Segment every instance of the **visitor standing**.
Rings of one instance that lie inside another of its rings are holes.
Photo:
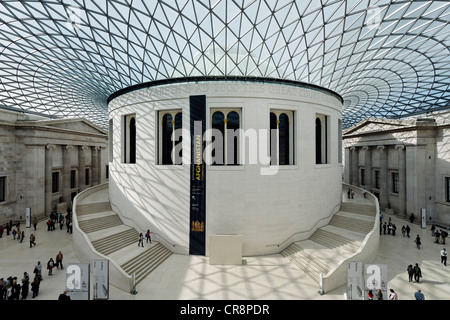
[[[149,241],[150,243],[152,242],[151,239],[151,233],[149,229],[148,228],[146,235],[145,234],[147,244]]]
[[[442,244],[446,245],[445,244],[445,240],[448,235],[447,231],[443,230],[441,230],[441,232]]]
[[[49,275],[53,275],[52,270],[54,266],[55,263],[54,262],[53,258],[50,258],[47,264],[48,274]]]
[[[418,300],[425,300],[424,294],[422,293],[420,289],[417,289],[416,293],[414,295],[415,299]]]
[[[442,263],[446,266],[447,261],[447,257],[448,253],[445,248],[443,248],[440,253],[441,253],[441,263]]]
[[[383,295],[381,289],[378,289],[376,294],[377,300],[383,300]]]
[[[143,234],[141,233],[140,232],[139,237],[138,247],[141,245],[143,248]]]
[[[414,269],[412,265],[410,264],[407,269],[409,281],[410,283],[413,279],[414,273]]]
[[[415,240],[416,245],[418,249],[420,249],[421,241],[420,237],[418,234]]]
[[[396,292],[392,289],[390,289],[389,300],[398,300],[398,296]]]
[[[31,284],[32,298],[36,298],[34,297],[38,296],[39,291],[40,281],[38,277],[35,277],[32,283]]]
[[[418,265],[418,263],[416,263],[414,267],[414,278],[415,282],[419,283],[420,279],[422,276],[421,269]]]
[[[33,245],[36,246],[35,239],[35,237],[32,233],[30,236],[30,249]]]
[[[439,243],[439,239],[441,235],[440,231],[438,230],[436,230],[435,233],[435,243]]]
[[[42,266],[39,260],[37,263],[37,264],[34,269],[33,273],[35,274],[35,278],[38,278],[40,282],[42,279]]]
[[[58,269],[60,265],[61,267],[61,269],[63,269],[63,265],[62,261],[63,259],[63,255],[61,251],[59,251],[59,252],[56,256],[56,266]]]
[[[408,224],[406,227],[406,230],[407,238],[410,238],[410,230],[411,230]]]
[[[36,231],[37,224],[37,220],[35,216],[33,222],[34,231],[35,230]]]

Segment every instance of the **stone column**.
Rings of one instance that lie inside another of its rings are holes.
[[[52,189],[52,173],[53,165],[52,161],[53,157],[53,150],[57,149],[56,148],[56,145],[48,144],[45,148],[45,211],[44,215],[47,216],[51,213],[53,209],[52,204],[52,198],[53,194]]]
[[[78,149],[78,166],[79,164],[78,171],[78,178],[80,192],[81,191],[85,189],[85,167],[86,157],[85,153],[88,148],[87,146],[79,146]]]
[[[399,216],[404,217],[406,217],[406,150],[404,145],[396,145],[395,147],[398,151],[398,161],[399,183],[399,203],[398,212]]]
[[[63,168],[62,173],[63,177],[62,182],[62,195],[64,202],[66,202],[68,206],[70,206],[71,200],[71,188],[70,183],[71,171],[70,152],[73,148],[73,146],[69,145],[65,145],[62,147],[63,155]]]
[[[92,147],[91,148],[91,165],[92,171],[91,175],[92,183],[91,185],[93,186],[98,184],[99,183],[98,174],[99,170],[98,161],[99,157],[98,155],[100,147],[94,146]]]
[[[359,174],[358,170],[359,164],[359,151],[357,147],[352,146],[350,149],[351,151],[352,164],[351,171],[351,182],[350,180],[351,185],[359,186]]]
[[[378,146],[377,149],[380,153],[380,204],[380,208],[386,208],[388,207],[389,197],[389,192],[388,185],[389,187],[388,165],[388,147],[386,146]]]
[[[369,191],[370,193],[372,186],[372,148],[369,146],[365,146],[362,148],[365,152],[365,189]]]

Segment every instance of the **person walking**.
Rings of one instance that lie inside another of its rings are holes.
[[[448,253],[445,248],[443,248],[440,253],[441,255],[441,263],[443,263],[446,267]]]
[[[409,281],[410,283],[413,279],[414,273],[414,269],[412,265],[410,264],[407,268],[408,275]]]
[[[435,233],[435,243],[439,243],[439,239],[441,235],[440,231],[438,230],[436,230]]]
[[[59,266],[61,266],[61,269],[63,269],[63,265],[62,261],[63,259],[63,255],[61,251],[59,251],[59,252],[56,256],[56,266],[59,270]]]
[[[25,236],[25,232],[23,231],[21,232],[20,243],[22,243]]]
[[[432,224],[431,229],[431,235],[434,236],[435,234],[435,230],[436,228],[434,224]]]
[[[141,233],[140,232],[139,237],[138,247],[141,245],[143,248],[143,234]]]
[[[424,294],[421,291],[421,289],[417,289],[417,290],[414,295],[415,299],[418,300],[425,300]]]
[[[35,274],[35,278],[38,278],[40,282],[42,279],[42,266],[39,260],[37,263],[37,264],[34,269],[33,273]]]
[[[48,274],[49,275],[53,275],[52,270],[55,264],[53,258],[50,258],[47,264]]]
[[[419,235],[418,234],[415,240],[416,245],[419,250],[420,250],[421,240]]]
[[[418,265],[418,263],[416,263],[414,267],[414,279],[416,283],[419,283],[420,279],[422,276],[421,269]]]
[[[445,240],[448,235],[447,231],[443,230],[441,230],[441,232],[442,244],[446,245],[445,244]]]
[[[34,217],[33,224],[34,229],[36,232],[37,223],[37,219],[38,218]]]
[[[401,231],[402,229],[402,236],[405,237],[406,235],[406,228],[403,224]]]
[[[406,230],[407,238],[410,238],[410,230],[411,230],[408,224],[406,227]]]
[[[147,244],[149,241],[150,243],[152,242],[151,239],[151,233],[149,229],[148,228],[146,235],[145,234]]]
[[[36,246],[35,239],[35,237],[32,233],[30,236],[30,247],[31,249],[33,245]]]

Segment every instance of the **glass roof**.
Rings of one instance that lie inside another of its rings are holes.
[[[344,99],[343,126],[348,127],[368,117],[396,118],[450,108],[450,24],[450,1],[324,0],[180,0],[175,1],[149,0],[104,1],[80,0],[14,1],[0,0],[0,107],[21,110],[59,117],[84,117],[103,127],[107,127],[107,100],[110,95],[123,88],[151,81],[190,76],[252,76],[300,81],[328,88],[340,94]]]

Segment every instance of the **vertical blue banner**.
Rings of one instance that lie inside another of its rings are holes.
[[[205,208],[206,202],[206,169],[203,157],[204,147],[203,137],[206,129],[206,96],[190,96],[190,123],[191,145],[191,161],[190,184],[190,235],[189,254],[198,255],[205,255],[205,242],[206,212]]]

